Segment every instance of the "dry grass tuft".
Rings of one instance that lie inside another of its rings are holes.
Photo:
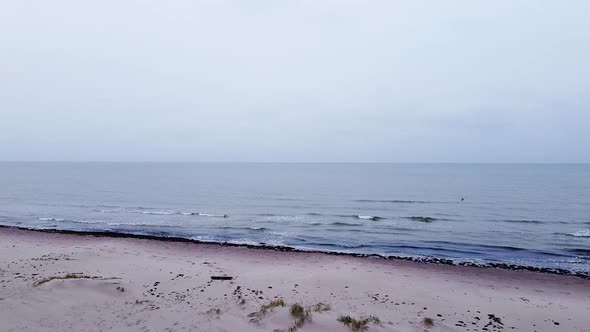
[[[422,322],[425,326],[429,328],[434,326],[434,320],[432,318],[426,317],[422,320]]]
[[[285,307],[286,305],[283,299],[275,299],[277,300],[273,300],[268,304],[266,304],[262,305],[259,311],[260,314],[264,314],[269,310],[278,307]]]
[[[304,314],[305,310],[305,308],[299,304],[297,303],[296,303],[291,306],[290,313],[293,317],[299,317]]]
[[[353,332],[358,332],[367,330],[369,324],[381,325],[381,320],[374,316],[364,317],[358,318],[360,319],[355,319],[348,315],[344,316],[339,316],[338,321],[349,327]]]
[[[311,313],[309,309],[305,309],[304,307],[297,303],[296,303],[291,306],[290,313],[295,319],[292,325],[289,327],[288,332],[294,332],[301,327],[307,323],[311,321]]]
[[[313,312],[317,312],[319,313],[332,310],[331,306],[321,303],[319,303],[311,307],[311,309]]]
[[[222,313],[221,309],[217,308],[213,308],[209,310],[208,309],[207,314],[213,315],[217,315],[218,316],[222,314]]]

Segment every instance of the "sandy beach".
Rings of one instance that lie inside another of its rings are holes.
[[[0,228],[0,331],[336,331],[366,330],[381,331],[590,331],[590,280],[574,277],[522,271],[440,265],[402,261],[222,246],[211,244],[180,243],[128,238],[116,238],[49,233]],[[220,277],[232,280],[211,280]]]

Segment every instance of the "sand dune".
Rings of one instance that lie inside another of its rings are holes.
[[[289,331],[301,319],[303,324],[296,331],[352,331],[339,318],[348,315],[356,319],[373,316],[380,319],[367,322],[368,331],[590,331],[590,280],[538,273],[440,265],[307,253],[290,252],[147,240],[54,234],[8,229],[0,229],[0,331]],[[301,304],[308,319],[290,313],[294,303]],[[281,298],[286,305],[262,309]],[[233,280],[212,280],[211,276],[231,276]],[[424,318],[432,318],[433,326],[426,324]],[[320,302],[325,310],[314,310]]]

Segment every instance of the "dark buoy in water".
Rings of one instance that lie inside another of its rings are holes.
[[[464,201],[464,198],[461,198],[461,201]]]

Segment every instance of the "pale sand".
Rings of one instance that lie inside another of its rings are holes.
[[[351,331],[337,320],[339,315],[349,314],[355,317],[374,315],[382,321],[381,325],[369,325],[369,331],[487,331],[520,331],[590,331],[590,280],[549,274],[439,265],[390,260],[229,247],[215,245],[168,242],[150,240],[53,234],[0,228],[0,331],[286,331],[293,322],[287,307],[269,310],[265,316],[255,313],[274,298],[283,298],[287,304],[300,303],[306,306],[322,303],[331,305],[332,310],[321,313],[312,312],[310,320],[298,331]],[[77,272],[100,279],[57,279],[34,287],[35,280]],[[225,275],[236,277],[233,281],[211,281],[211,275]],[[426,316],[434,319],[434,327],[428,327],[422,322]],[[490,319],[489,313],[499,318],[501,324]]]

